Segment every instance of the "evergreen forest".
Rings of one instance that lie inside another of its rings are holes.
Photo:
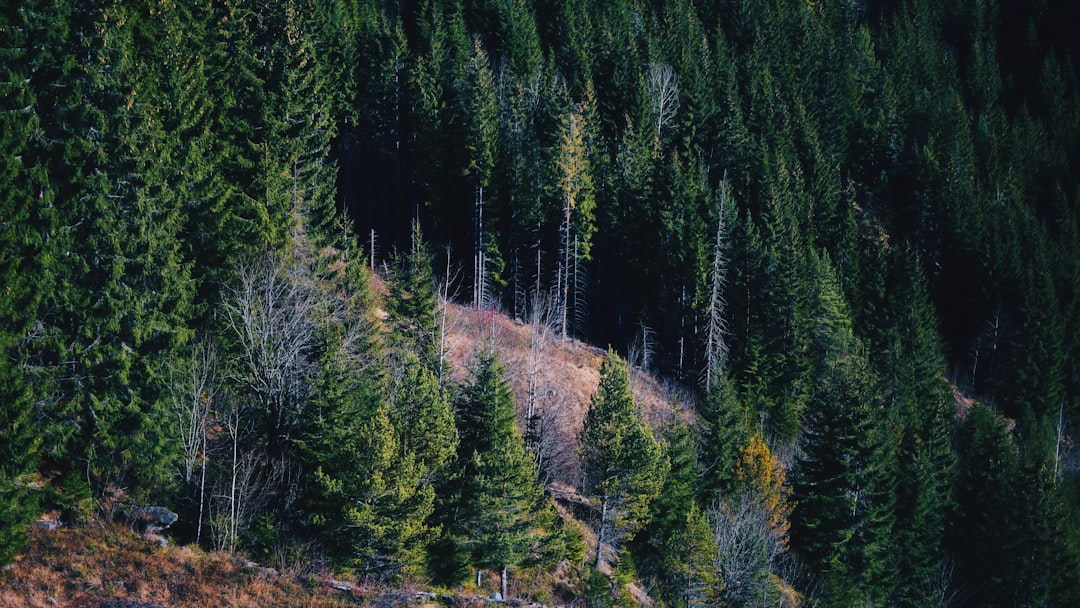
[[[136,506],[165,505],[180,514],[172,539],[276,563],[310,563],[369,584],[459,587],[488,572],[504,596],[580,606],[1060,607],[1080,605],[1080,74],[1080,4],[1053,0],[3,0],[0,30],[0,564],[15,560],[40,514],[58,512],[67,525],[115,519]],[[530,369],[510,370],[494,338],[463,360],[448,357],[451,307],[513,319],[533,335]],[[599,380],[576,427],[560,423],[560,388],[538,382],[546,351],[574,342],[600,349]],[[634,391],[644,374],[670,388],[667,415],[646,412]]]

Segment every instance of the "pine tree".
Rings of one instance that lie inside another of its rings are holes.
[[[894,290],[895,327],[888,330],[891,343],[886,356],[886,397],[891,404],[891,412],[902,435],[897,446],[897,482],[896,523],[893,533],[897,554],[899,595],[900,602],[915,606],[942,592],[941,572],[945,566],[945,527],[952,498],[951,489],[955,455],[951,440],[955,399],[943,378],[945,364],[931,306],[913,256],[909,253],[900,253],[890,283]]]
[[[437,377],[415,354],[408,352],[400,359],[391,359],[393,365],[399,366],[394,372],[388,391],[391,407],[391,418],[400,437],[401,453],[415,458],[424,471],[424,483],[435,484],[446,474],[445,469],[454,457],[459,438],[451,407],[445,391],[440,385]]]
[[[584,494],[593,497],[597,520],[597,545],[594,563],[597,570],[603,561],[605,544],[616,549],[623,541],[631,539],[645,522],[649,505],[658,495],[669,467],[661,448],[643,419],[642,413],[631,392],[626,365],[618,355],[609,351],[601,367],[599,386],[591,399],[579,440],[584,478]]]
[[[695,608],[715,605],[724,583],[719,577],[716,568],[719,551],[714,534],[713,526],[705,513],[696,503],[692,503],[681,526],[666,543],[665,563],[672,606]]]
[[[555,289],[561,321],[561,333],[564,340],[569,336],[572,317],[572,302],[576,293],[579,277],[575,270],[579,261],[589,259],[594,225],[595,201],[593,189],[593,179],[586,147],[588,128],[585,121],[586,114],[584,104],[578,104],[564,116],[556,163],[562,210],[560,233],[559,257]]]
[[[650,504],[648,522],[628,546],[635,559],[638,575],[645,580],[654,579],[660,584],[666,598],[682,597],[691,587],[702,593],[709,571],[701,569],[708,563],[703,553],[694,557],[698,561],[676,575],[671,569],[671,565],[686,559],[684,543],[689,543],[694,551],[709,552],[708,544],[712,539],[711,528],[704,518],[698,500],[700,470],[695,457],[696,443],[690,425],[675,416],[663,429],[663,445],[670,467],[661,490],[656,499]]]
[[[494,294],[489,293],[492,286],[500,281],[500,277],[491,273],[499,263],[497,240],[492,229],[490,201],[485,204],[485,188],[489,188],[496,155],[497,134],[495,88],[494,76],[491,71],[487,54],[479,40],[474,40],[473,50],[459,76],[455,87],[460,97],[458,101],[460,118],[465,121],[465,145],[468,162],[465,172],[471,179],[474,200],[473,211],[474,260],[473,273],[473,306],[479,309],[485,307]],[[485,212],[489,219],[485,222]]]
[[[419,222],[414,222],[410,248],[407,252],[396,252],[390,268],[387,304],[391,334],[392,355],[401,356],[410,351],[441,379],[443,371],[438,346],[438,328],[436,313],[436,292],[430,254],[424,241]]]
[[[535,554],[543,551],[543,540],[554,532],[537,527],[536,513],[550,507],[546,502],[519,428],[511,391],[505,377],[505,371],[493,352],[480,352],[472,366],[470,378],[455,400],[457,420],[461,435],[458,451],[461,478],[455,526],[468,538],[472,564],[499,572],[502,596],[506,599],[509,569],[518,567]]]
[[[0,332],[0,446],[0,541],[0,563],[8,564],[24,543],[27,525],[37,514],[39,496],[29,486],[38,464],[41,437],[35,426],[33,396],[18,345],[30,330],[40,294],[50,288],[38,266],[42,244],[38,205],[44,205],[42,175],[41,167],[32,166],[31,137],[37,127],[35,92],[27,86],[32,58],[29,48],[34,32],[24,13],[6,14],[0,18],[0,46],[3,59],[0,63],[0,159],[0,216],[6,218],[0,226],[0,282],[3,292],[0,296],[0,318],[6,320]],[[30,4],[25,10],[34,10],[39,7]]]
[[[313,480],[304,505],[309,513],[314,536],[335,562],[349,568],[364,580],[395,581],[421,573],[426,545],[432,533],[427,522],[434,509],[434,488],[425,482],[426,468],[418,455],[402,446],[405,437],[393,421],[391,406],[382,399],[382,370],[372,343],[357,350],[347,331],[330,335],[317,383],[312,415],[302,445]]]
[[[704,398],[699,408],[698,461],[702,471],[701,491],[703,502],[708,503],[723,495],[730,494],[736,490],[738,464],[741,450],[750,440],[751,414],[741,401],[730,379],[722,378]]]
[[[823,577],[829,599],[839,605],[889,594],[892,587],[887,575],[887,540],[891,530],[894,489],[891,474],[893,469],[892,444],[884,406],[865,353],[851,330],[851,322],[826,259],[818,266],[819,288],[813,319],[815,330],[813,348],[815,367],[814,387],[803,420],[794,485],[795,508],[791,517],[792,546],[813,573]]]
[[[175,145],[162,131],[161,77],[152,58],[144,62],[136,52],[143,39],[157,37],[161,25],[156,17],[128,7],[58,7],[57,17],[72,25],[61,32],[52,50],[37,57],[35,88],[54,90],[40,98],[42,146],[34,154],[49,169],[50,191],[55,193],[56,205],[41,203],[48,219],[43,223],[48,245],[43,253],[44,269],[58,287],[43,293],[37,312],[43,338],[28,343],[28,354],[34,362],[36,390],[45,397],[42,415],[64,423],[47,426],[45,452],[65,476],[64,502],[81,502],[79,509],[87,509],[90,490],[101,496],[110,488],[127,487],[130,497],[139,501],[167,487],[176,447],[166,440],[168,415],[158,373],[189,337],[188,324],[193,294],[189,270],[177,244],[181,223],[178,206],[169,197],[166,168]]]
[[[281,6],[267,6],[268,14],[260,15],[265,25],[263,51],[266,55],[263,71],[267,94],[262,123],[264,203],[271,218],[285,220],[292,248],[319,248],[335,241],[335,198],[336,170],[330,157],[330,141],[336,134],[328,93],[327,72],[310,37],[315,30],[313,6],[303,0],[293,0]]]

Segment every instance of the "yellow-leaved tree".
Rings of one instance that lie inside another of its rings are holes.
[[[718,502],[713,513],[715,539],[718,552],[717,573],[722,583],[721,598],[728,605],[764,604],[785,594],[790,601],[791,590],[775,573],[779,558],[788,548],[789,517],[792,506],[788,499],[790,491],[786,483],[787,468],[772,452],[763,438],[755,433],[742,451],[736,472],[738,489],[733,495]]]

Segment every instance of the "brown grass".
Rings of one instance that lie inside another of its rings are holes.
[[[202,608],[206,607],[251,608],[270,606],[306,608],[330,608],[363,605],[361,601],[314,583],[303,584],[294,577],[260,570],[222,553],[209,553],[189,548],[161,547],[121,526],[92,525],[84,528],[64,528],[52,531],[33,530],[25,550],[10,568],[0,574],[0,605],[6,608],[95,607],[107,600],[121,599],[171,608]]]
[[[542,388],[541,406],[553,417],[555,438],[554,458],[555,480],[574,487],[580,476],[577,452],[577,440],[591,396],[599,384],[599,370],[605,354],[604,350],[574,339],[563,340],[552,334],[544,343],[538,383]],[[506,314],[490,310],[478,311],[472,308],[451,304],[448,310],[447,357],[455,380],[464,381],[476,352],[492,344],[496,346],[500,361],[507,369],[507,376],[523,421],[529,383],[528,376],[531,343],[538,328],[511,320]],[[656,429],[676,414],[686,419],[689,415],[689,397],[670,387],[663,385],[647,374],[635,372],[631,374],[634,394],[650,424]]]

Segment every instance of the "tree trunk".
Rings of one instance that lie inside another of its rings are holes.
[[[500,576],[500,580],[501,596],[503,600],[506,600],[508,596],[507,592],[508,580],[508,569],[506,564],[503,564],[501,569]]]
[[[206,455],[207,445],[207,438],[204,432],[202,439],[202,455],[203,459],[201,467],[199,498],[199,516],[195,541],[196,545],[200,544],[204,513],[205,497],[206,469],[208,464]]]
[[[601,518],[597,533],[597,542],[595,562],[594,566],[597,571],[600,571],[602,560],[602,552],[604,537],[604,531],[606,527],[607,503],[606,497],[601,499]]]

